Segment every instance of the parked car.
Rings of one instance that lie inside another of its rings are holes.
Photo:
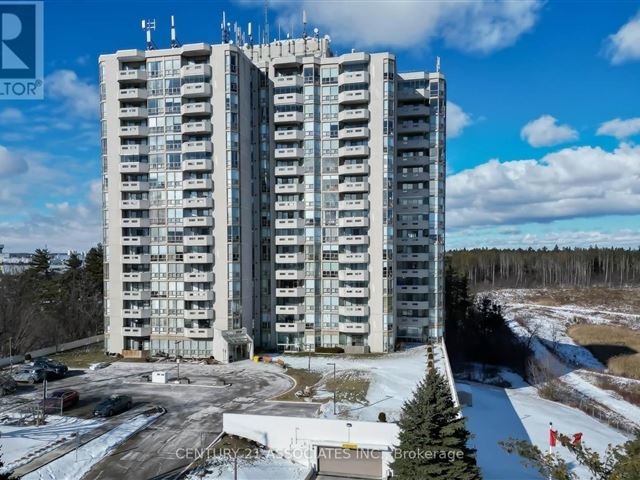
[[[130,396],[126,395],[118,395],[116,394],[102,401],[95,407],[93,412],[94,416],[99,416],[108,417],[125,411],[130,409],[132,405],[132,400]]]
[[[53,392],[49,397],[44,400],[40,401],[40,407],[45,409],[45,413],[60,413],[61,410],[67,409],[77,404],[79,400],[79,394],[77,391],[69,389],[61,389]]]
[[[16,371],[13,375],[13,380],[20,383],[26,383],[33,384],[37,382],[41,382],[45,380],[46,376],[46,372],[44,369],[36,367],[25,367]]]
[[[45,370],[47,375],[47,379],[58,378],[63,378],[67,374],[68,370],[67,366],[59,362],[49,359],[44,358],[40,358],[33,361],[32,365],[35,367],[41,368]]]
[[[17,384],[14,379],[9,376],[4,375],[0,375],[0,397],[6,395],[15,393],[17,386]]]

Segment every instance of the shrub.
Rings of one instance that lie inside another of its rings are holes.
[[[339,354],[344,353],[344,349],[340,347],[322,347],[320,346],[315,349],[316,353],[328,353]]]

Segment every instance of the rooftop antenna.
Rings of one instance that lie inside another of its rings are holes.
[[[303,9],[303,17],[302,15],[303,21],[303,38],[306,39],[307,37],[307,33],[306,29],[307,23],[307,15],[306,10]]]
[[[268,0],[264,0],[264,26],[263,39],[263,43],[269,43],[269,30],[268,13],[269,4],[268,6]]]
[[[152,41],[151,30],[155,31],[156,27],[156,23],[155,19],[151,20],[142,20],[141,25],[142,29],[146,31],[146,38],[147,50],[153,50],[155,47]]]
[[[228,35],[226,25],[226,13],[224,10],[222,16],[222,21],[220,26],[221,28],[221,35],[222,43],[224,44],[228,43]]]
[[[317,39],[319,39],[319,30],[316,26],[313,31],[314,31],[314,37]]]
[[[175,16],[171,15],[171,48],[176,48],[180,45],[179,44],[176,37],[176,31],[174,17]]]
[[[439,73],[441,69],[441,60],[439,56],[437,56],[436,59],[436,72],[438,72]]]
[[[249,40],[249,44],[252,49],[253,47],[253,39],[252,28],[252,24],[250,21],[248,24],[248,32],[247,30]]]

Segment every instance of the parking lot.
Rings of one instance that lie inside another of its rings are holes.
[[[318,408],[314,404],[271,402],[267,400],[293,387],[293,382],[275,366],[243,361],[227,365],[211,365],[187,363],[180,364],[180,376],[189,378],[192,384],[154,384],[141,381],[141,376],[156,370],[170,370],[174,375],[177,371],[176,363],[139,363],[117,362],[102,370],[93,371],[71,370],[66,378],[49,382],[49,391],[61,388],[76,389],[80,395],[80,402],[64,414],[86,418],[92,417],[93,408],[100,400],[115,393],[131,395],[134,406],[149,404],[162,406],[167,412],[148,428],[128,440],[95,466],[85,478],[92,479],[163,479],[176,478],[193,459],[185,456],[185,449],[204,448],[221,432],[223,412],[242,412],[273,415],[314,416]],[[0,413],[14,408],[20,400],[39,399],[42,394],[42,385],[20,387],[16,395],[0,399]]]

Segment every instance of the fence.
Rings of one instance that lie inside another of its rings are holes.
[[[28,352],[32,358],[35,358],[43,356],[48,356],[57,353],[70,350],[104,341],[104,335],[98,335],[76,340],[69,342]],[[22,355],[15,355],[11,357],[0,358],[0,368],[8,366],[11,364],[18,364],[24,362],[26,356]]]

